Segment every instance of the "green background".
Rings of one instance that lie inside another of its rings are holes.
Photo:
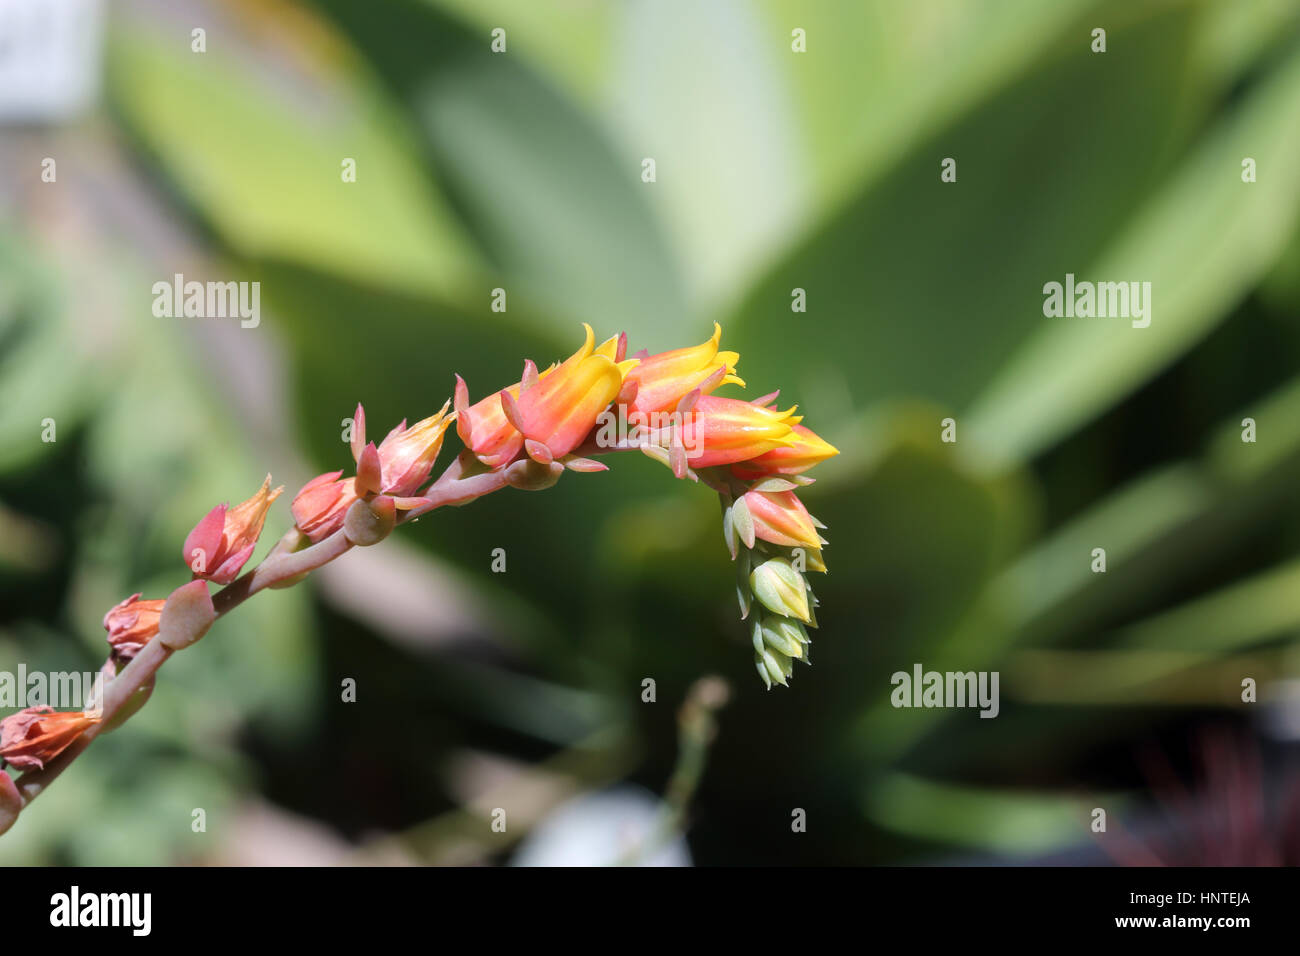
[[[698,864],[1113,859],[1087,830],[1093,806],[1145,828],[1154,751],[1194,788],[1202,727],[1276,728],[1296,705],[1300,516],[1300,3],[1234,2],[579,0],[279,0],[273,3],[123,3],[108,16],[103,106],[72,124],[0,127],[0,667],[89,671],[103,660],[102,612],[135,590],[157,598],[186,580],[179,543],[212,503],[245,499],[269,469],[290,488],[268,519],[268,543],[289,524],[288,498],[311,475],[351,464],[339,431],[359,399],[375,433],[438,410],[460,372],[477,398],[574,349],[582,321],[654,351],[702,341],[718,320],[753,397],[778,387],[841,452],[804,497],[830,529],[813,665],[768,694],[755,678],[712,495],[638,456],[536,495],[510,491],[438,513],[303,586],[259,596],[166,666],[150,703],[126,728],[95,744],[0,842],[6,863],[503,862],[531,825],[569,796],[627,779],[661,795],[679,754],[675,710],[699,675],[719,673],[734,689],[685,823]],[[1000,671],[1001,716],[891,708],[889,675],[919,662],[928,669]],[[262,324],[153,317],[151,285],[174,275],[261,283]],[[1153,322],[1044,318],[1042,285],[1065,277],[1152,283]],[[509,809],[508,833],[491,833],[484,808]],[[1289,752],[1281,732],[1265,745],[1273,770]],[[58,158],[58,183],[39,181],[44,156]],[[1259,703],[1241,703],[1241,678],[1258,681]],[[952,416],[959,441],[940,443],[940,420]],[[807,833],[791,833],[792,808],[807,810]],[[1107,549],[1107,573],[1089,571],[1095,547]],[[507,53],[490,51],[492,28],[506,29]],[[207,810],[207,833],[191,832],[192,808]],[[1242,418],[1257,421],[1257,443],[1240,441]],[[40,442],[42,419],[57,420],[57,442]],[[957,159],[957,182],[940,181],[943,158]],[[339,681],[351,677],[359,700],[342,704]],[[507,289],[508,312],[489,309],[495,287]],[[507,572],[490,572],[493,548],[506,549]],[[342,158],[356,159],[357,182],[341,182]],[[206,28],[206,53],[191,52],[193,27]],[[790,311],[793,288],[807,290],[807,312]],[[657,181],[641,181],[642,158],[655,158]]]

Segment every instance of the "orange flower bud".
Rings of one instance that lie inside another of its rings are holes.
[[[681,399],[698,387],[704,395],[725,384],[745,384],[734,374],[739,353],[718,350],[721,333],[720,326],[715,323],[713,337],[700,345],[673,350],[641,358],[640,364],[626,374],[624,392],[631,395],[628,404],[629,410],[645,415],[673,410]]]
[[[427,482],[442,446],[444,434],[453,419],[448,415],[449,401],[436,413],[407,428],[405,420],[390,432],[368,458],[366,450],[364,409],[359,404],[354,417],[352,444],[354,458],[359,466],[358,475],[362,475],[361,464],[366,460],[368,472],[374,469],[373,454],[377,454],[380,473],[377,492],[399,498],[414,496]]]
[[[822,461],[839,454],[838,450],[804,425],[794,425],[793,443],[772,450],[732,467],[732,473],[743,480],[750,480],[767,475],[795,475],[806,471]]]
[[[353,478],[341,479],[342,470],[320,475],[311,481],[300,490],[294,499],[291,509],[297,528],[314,543],[329,536],[342,527],[348,508],[358,499]]]
[[[595,348],[592,328],[584,324],[587,336],[583,346],[566,361],[539,372],[534,362],[527,360],[521,381],[470,405],[466,382],[458,375],[454,398],[458,436],[470,451],[491,469],[511,463],[523,448],[543,465],[568,453],[590,433],[600,412],[620,393],[625,373],[636,365],[636,360],[624,360],[627,345],[626,334],[615,335]]]
[[[768,492],[750,490],[742,496],[747,506],[756,537],[784,547],[801,547],[812,550],[818,550],[823,546],[811,516],[794,491]]]
[[[140,600],[142,594],[136,593],[107,611],[102,623],[108,634],[107,639],[116,655],[125,661],[132,658],[158,633],[160,616],[165,599]]]
[[[246,501],[232,508],[222,504],[212,509],[188,535],[183,547],[183,556],[196,577],[224,585],[233,581],[254,550],[270,506],[283,491],[283,486],[270,490],[271,476],[268,475],[259,491]]]
[[[358,404],[353,420],[351,446],[357,469],[356,477],[341,479],[342,470],[319,475],[303,487],[294,498],[291,508],[297,528],[315,544],[342,528],[350,506],[360,498],[370,499],[381,494],[398,500],[413,497],[427,483],[442,446],[444,435],[454,418],[448,412],[450,403],[445,403],[439,411],[410,427],[404,421],[390,431],[378,446],[366,441],[366,420],[363,407]]]
[[[463,443],[489,468],[496,468],[508,463],[516,457],[523,445],[524,438],[505,416],[499,395],[493,394],[470,406],[467,385],[458,374],[454,395],[457,431]],[[518,382],[504,391],[517,398],[521,386]]]
[[[734,399],[706,396],[699,399],[691,409],[682,415],[682,421],[676,427],[690,467],[695,469],[730,464],[754,458],[767,452],[793,444],[793,427],[802,419],[794,415],[795,407],[783,412]]]
[[[534,460],[547,464],[571,451],[583,441],[595,426],[597,418],[618,395],[623,386],[624,375],[638,364],[636,359],[615,362],[623,340],[620,336],[603,343],[599,351],[595,347],[593,329],[584,323],[586,336],[583,346],[547,376],[525,377],[516,396],[505,390],[501,393],[502,410],[506,418],[523,437],[525,449]]]
[[[82,712],[56,712],[44,705],[24,709],[0,721],[0,757],[21,770],[41,769],[70,745],[89,727],[99,721],[99,717],[91,717]]]

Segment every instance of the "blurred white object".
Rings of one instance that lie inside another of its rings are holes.
[[[1300,680],[1290,679],[1274,682],[1270,687],[1262,715],[1263,731],[1274,739],[1284,741],[1300,741]]]
[[[513,866],[607,866],[622,862],[653,838],[663,805],[657,797],[638,787],[620,786],[603,792],[584,795],[564,803],[538,823],[522,842],[511,862]],[[672,833],[668,839],[634,862],[641,866],[687,867],[692,865],[689,849],[681,836]]]
[[[0,122],[56,121],[69,119],[96,102],[100,90],[103,37],[103,12],[101,0],[0,0]]]

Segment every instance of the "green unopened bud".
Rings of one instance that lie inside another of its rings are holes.
[[[799,486],[792,481],[776,476],[772,476],[760,480],[752,485],[749,490],[766,493],[778,493],[797,489]]]
[[[370,501],[358,500],[350,506],[344,521],[344,534],[348,541],[354,545],[364,547],[375,545],[386,538],[392,532],[396,519],[396,512],[394,500],[388,496],[379,496]]]
[[[724,541],[733,560],[737,557],[738,549],[738,542],[735,529],[733,503],[728,496],[721,499],[722,505],[722,526]]]
[[[735,536],[748,548],[754,548],[756,530],[752,516],[744,496],[736,499],[732,507],[732,518]]]
[[[822,573],[827,573],[827,568],[821,550],[799,547],[790,548],[789,554],[792,565],[798,570],[802,572],[812,571]]]
[[[786,617],[775,618],[770,617],[765,620],[765,625],[775,629],[789,639],[805,646],[811,642],[804,625],[800,622]]]
[[[770,558],[757,566],[750,575],[750,585],[754,594],[763,605],[776,614],[795,618],[805,622],[811,620],[806,583],[803,578],[785,558]]]
[[[791,629],[784,627],[781,622],[786,622],[797,627],[798,623],[786,618],[765,617],[761,626],[762,641],[772,649],[792,658],[801,658],[803,645],[799,640],[796,634],[791,633]]]
[[[787,678],[792,672],[791,659],[780,653],[766,649],[756,652],[756,663],[761,664],[771,682],[780,684],[788,687]]]
[[[752,593],[748,582],[751,566],[751,551],[745,550],[740,553],[737,563],[736,592],[741,614],[741,620],[747,619],[750,613]]]

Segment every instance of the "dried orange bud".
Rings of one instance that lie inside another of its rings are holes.
[[[126,661],[134,656],[158,633],[160,615],[166,599],[141,600],[141,593],[136,593],[107,611],[102,623],[108,634],[107,639],[116,655]]]
[[[41,769],[75,741],[87,728],[99,721],[99,717],[91,717],[82,712],[56,712],[44,705],[24,709],[0,721],[0,758],[22,770]]]

